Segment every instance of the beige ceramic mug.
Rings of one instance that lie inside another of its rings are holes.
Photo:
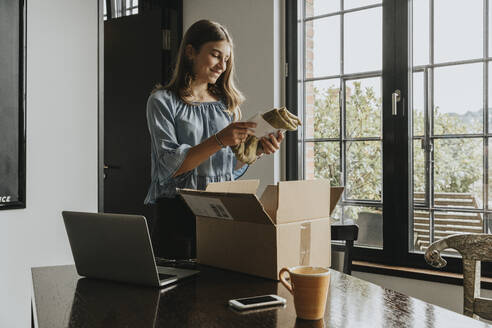
[[[294,302],[296,313],[298,318],[312,320],[317,320],[323,318],[326,306],[327,295],[329,290],[330,278],[330,272],[328,268],[305,266],[298,266],[291,268],[282,268],[279,273],[280,282],[290,291],[294,298]],[[290,276],[290,283],[285,280],[285,272]]]

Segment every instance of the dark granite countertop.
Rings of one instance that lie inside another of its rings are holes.
[[[77,275],[74,266],[55,266],[32,268],[34,316],[40,328],[74,327],[211,327],[344,327],[441,327],[445,328],[458,327],[489,327],[487,324],[402,294],[332,270],[330,290],[324,320],[312,322],[296,319],[292,297],[284,287],[275,281],[203,266],[199,275],[161,290],[150,288],[83,278]],[[227,304],[229,299],[260,295],[265,294],[277,294],[287,299],[287,305],[281,308],[254,310],[243,313],[231,309]]]

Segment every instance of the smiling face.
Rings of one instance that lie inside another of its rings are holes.
[[[215,42],[205,42],[198,53],[191,45],[187,45],[187,54],[193,63],[193,70],[195,74],[195,80],[201,81],[212,84],[215,84],[217,80],[227,68],[228,63],[231,53],[231,49],[230,44],[226,41],[219,41]]]

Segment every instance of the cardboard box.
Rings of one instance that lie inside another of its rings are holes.
[[[331,243],[330,216],[343,191],[343,187],[330,187],[329,180],[309,180],[280,182],[276,185],[268,185],[260,199],[255,195],[260,180],[238,180],[240,181],[213,183],[209,184],[206,191],[180,189],[179,192],[196,216],[197,246],[197,257],[199,263],[242,272],[272,279],[278,279],[278,273],[282,267],[290,267],[298,265],[310,265],[326,267],[331,266]]]

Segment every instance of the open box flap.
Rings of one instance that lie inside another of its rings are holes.
[[[179,193],[196,216],[209,217],[221,219],[233,220],[272,225],[273,222],[263,208],[255,194],[249,193],[225,192],[218,192],[204,191],[189,189],[178,189]]]
[[[328,218],[330,215],[330,193],[331,189],[329,180],[318,179],[317,180],[282,181],[278,183],[278,207],[276,215],[276,224],[319,218]]]
[[[330,216],[331,216],[337,204],[340,199],[344,189],[344,187],[340,186],[336,186],[338,187],[331,187],[330,196]]]
[[[276,213],[278,206],[278,186],[276,185],[268,185],[265,189],[260,199],[260,201],[268,215],[272,219],[275,224],[277,223],[276,218]]]
[[[217,192],[240,193],[245,193],[256,194],[260,181],[257,179],[253,179],[249,180],[245,180],[229,181],[209,183],[206,188],[206,191]]]

